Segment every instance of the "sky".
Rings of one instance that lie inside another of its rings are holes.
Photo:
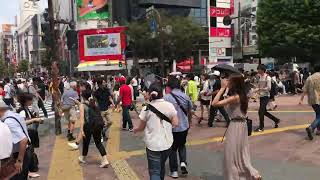
[[[6,23],[14,24],[14,17],[19,14],[19,2],[22,0],[0,0],[0,5],[1,3],[0,10],[0,25]],[[47,5],[47,0],[40,0],[40,5],[43,10]],[[1,32],[1,27],[0,30]]]

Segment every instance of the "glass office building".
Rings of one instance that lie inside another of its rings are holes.
[[[200,8],[192,8],[190,12],[190,15],[189,16],[193,18],[195,21],[196,22],[200,24],[204,27],[208,27],[208,19],[207,4],[207,0],[201,0],[201,4]]]

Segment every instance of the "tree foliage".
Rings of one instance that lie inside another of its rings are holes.
[[[21,72],[26,73],[29,69],[29,61],[27,60],[21,60],[18,65],[18,72]]]
[[[7,68],[3,60],[1,58],[0,61],[0,77],[3,78],[7,75]]]
[[[320,57],[320,0],[260,0],[259,3],[257,18],[259,18],[257,22],[259,38],[259,45],[262,55],[266,56],[286,58],[296,57],[299,59],[310,61],[315,60]]]
[[[128,28],[128,32],[130,44],[129,46],[133,49],[135,56],[142,58],[160,58],[160,37],[163,43],[165,57],[168,61],[174,59],[179,60],[192,56],[192,51],[197,43],[201,40],[207,35],[204,29],[199,25],[194,22],[190,18],[184,17],[173,16],[169,17],[165,15],[162,15],[162,28],[160,28],[158,23],[158,32],[151,32],[150,27],[151,19],[147,20],[129,23]],[[160,30],[162,31],[160,36]]]

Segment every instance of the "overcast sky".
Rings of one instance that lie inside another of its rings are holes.
[[[1,3],[0,10],[0,25],[4,23],[8,23],[13,24],[14,22],[14,17],[19,14],[19,2],[22,0],[0,0],[0,5]],[[40,0],[40,5],[43,10],[46,6],[47,8],[47,0]],[[0,30],[1,32],[1,27]]]

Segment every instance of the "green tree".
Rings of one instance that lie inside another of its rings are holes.
[[[0,77],[3,78],[4,78],[7,73],[7,68],[3,60],[1,58],[0,60]]]
[[[13,77],[16,71],[16,65],[15,64],[11,62],[11,63],[8,64],[8,73],[9,77]]]
[[[161,36],[159,33],[151,32],[150,27],[151,19],[135,22],[133,22],[128,25],[128,33],[130,45],[129,45],[133,51],[133,56],[141,58],[160,58],[160,36],[162,39],[165,59],[170,60],[174,59],[179,60],[189,57],[193,55],[193,51],[195,47],[203,38],[207,36],[205,30],[198,24],[194,22],[191,18],[185,17],[176,16],[170,17],[162,14],[162,21]],[[158,29],[159,32],[159,26]]]
[[[29,69],[29,61],[27,60],[21,60],[18,65],[18,72],[21,72],[26,73]]]
[[[259,47],[263,56],[277,57],[291,59],[289,58],[296,57],[301,60],[310,61],[316,61],[320,56],[320,12],[320,0],[315,0],[260,0],[258,6],[257,22],[259,38]]]

